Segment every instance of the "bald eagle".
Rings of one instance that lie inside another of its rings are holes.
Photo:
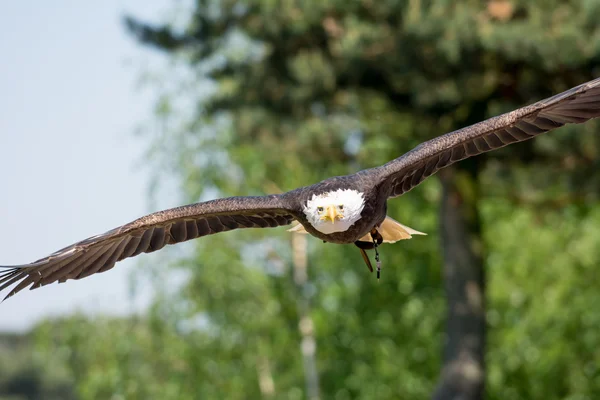
[[[32,263],[14,266],[0,266],[0,292],[14,285],[5,299],[28,287],[34,289],[50,283],[82,278],[111,269],[117,262],[126,258],[159,250],[166,245],[174,244],[208,235],[241,228],[266,228],[288,225],[295,221],[299,222],[291,231],[310,234],[328,243],[355,244],[359,249],[369,269],[374,271],[365,250],[375,249],[379,273],[379,255],[376,248],[383,242],[392,243],[422,233],[401,224],[386,215],[387,199],[402,195],[439,170],[461,160],[514,143],[524,141],[569,123],[581,123],[600,116],[600,77],[552,97],[427,141],[401,156],[381,166],[361,171],[351,175],[334,177],[312,185],[275,195],[225,198],[183,206],[153,213],[102,234],[83,240]]]

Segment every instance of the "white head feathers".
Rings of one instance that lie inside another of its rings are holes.
[[[308,200],[306,205],[303,210],[308,220],[314,228],[323,233],[327,234],[345,231],[359,219],[364,206],[364,199],[363,194],[355,190],[347,189],[339,189],[336,191],[327,192],[319,195],[313,195],[312,199]]]

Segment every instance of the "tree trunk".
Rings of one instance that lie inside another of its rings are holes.
[[[299,324],[299,328],[302,339],[301,344],[301,348],[303,360],[307,399],[312,400],[320,400],[319,379],[316,362],[316,341],[314,331],[314,324],[310,314],[310,302],[307,296],[308,273],[307,248],[307,236],[302,234],[292,234],[292,240],[294,275],[294,281],[298,288],[298,310],[300,318]]]
[[[444,264],[444,280],[448,306],[444,348],[443,365],[440,381],[433,396],[433,400],[443,400],[454,399],[469,400],[482,399],[484,395],[485,371],[484,353],[485,349],[485,303],[484,298],[485,280],[483,266],[483,246],[477,209],[478,193],[477,162],[468,161],[439,172],[443,188],[440,222]]]

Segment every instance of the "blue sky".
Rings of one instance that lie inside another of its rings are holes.
[[[0,3],[0,155],[0,265],[22,264],[33,261],[69,244],[120,225],[149,212],[147,190],[151,169],[144,166],[143,153],[148,143],[134,135],[135,129],[152,118],[153,90],[139,90],[138,80],[144,68],[163,61],[158,53],[139,47],[125,31],[120,20],[125,12],[157,21],[170,6],[170,1],[118,0],[91,2],[59,0],[54,2],[25,1]],[[42,318],[74,312],[122,314],[141,309],[148,303],[150,292],[146,285],[136,285],[137,295],[132,295],[129,276],[135,262],[127,259],[107,273],[19,294],[0,305],[0,331],[26,329]]]

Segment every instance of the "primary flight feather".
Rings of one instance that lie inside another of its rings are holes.
[[[119,260],[160,249],[169,244],[175,244],[203,236],[240,228],[264,228],[288,225],[295,221],[300,223],[290,231],[308,233],[327,242],[343,244],[355,243],[360,249],[362,256],[372,271],[372,267],[364,250],[375,248],[383,242],[395,242],[421,233],[403,225],[386,216],[387,199],[402,195],[439,170],[463,159],[531,138],[569,123],[581,123],[600,116],[600,77],[552,97],[430,140],[382,166],[361,171],[351,175],[330,178],[316,184],[277,195],[224,198],[165,210],[142,217],[130,223],[71,245],[33,263],[15,266],[0,266],[0,291],[12,287],[6,298],[28,287],[32,289],[51,283],[81,278],[111,269]]]

